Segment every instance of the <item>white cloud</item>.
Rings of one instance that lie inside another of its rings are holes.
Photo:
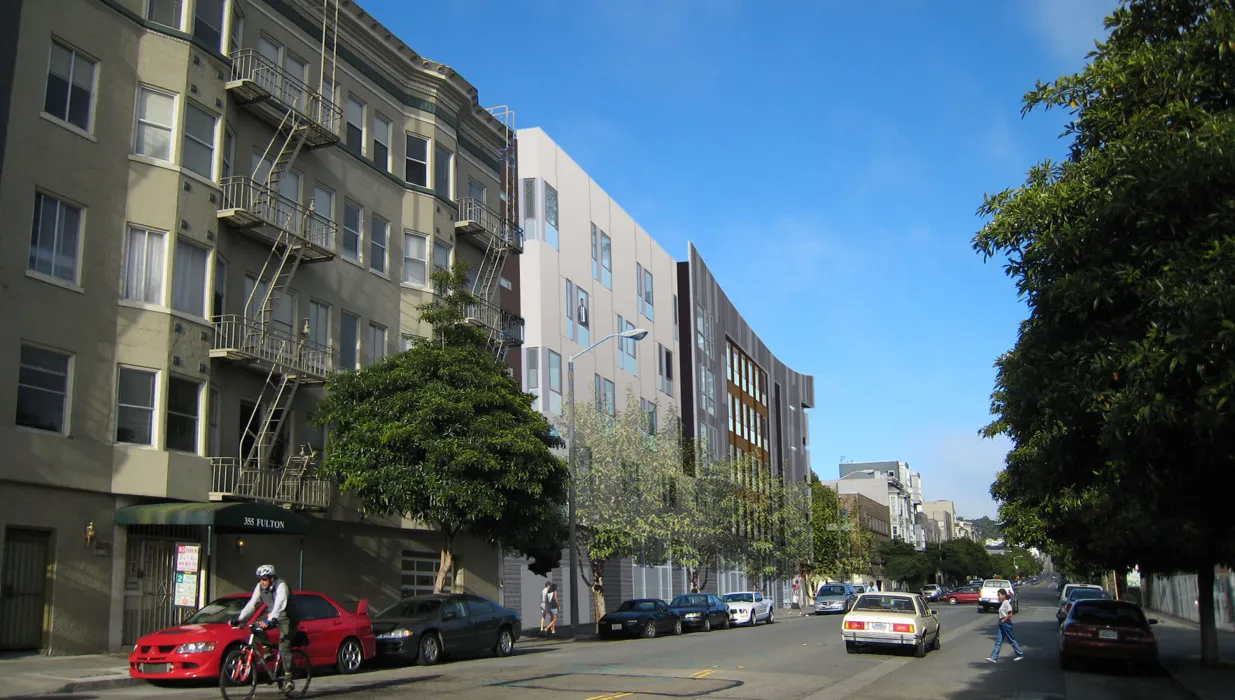
[[[977,435],[976,431],[968,434],[958,433],[945,434],[933,439],[921,453],[924,497],[928,500],[952,500],[960,517],[975,518],[983,516],[997,517],[997,504],[989,493],[991,485],[1004,465],[1006,456],[1012,444],[1006,437],[987,439]],[[920,466],[911,460],[910,464],[916,469]]]
[[[1079,65],[1093,48],[1095,40],[1105,37],[1103,19],[1117,7],[1117,0],[1032,0],[1024,5],[1034,29],[1042,36],[1058,59],[1070,64]]]

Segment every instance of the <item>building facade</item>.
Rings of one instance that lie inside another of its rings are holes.
[[[892,527],[891,537],[913,545],[920,550],[925,548],[925,531],[919,520],[921,501],[921,475],[910,471],[907,462],[888,461],[859,463],[849,462],[840,464],[840,480],[828,483],[840,493],[862,493],[872,498],[887,500]]]
[[[883,563],[878,553],[880,545],[890,540],[891,527],[888,508],[882,501],[877,501],[859,493],[837,494],[847,514],[851,516],[858,526],[871,535],[871,563],[870,570],[863,574],[856,574],[851,577],[851,582],[856,583],[881,586],[884,577]]]
[[[945,541],[959,538],[954,503],[949,500],[925,501],[922,511],[924,515],[938,523],[937,541]]]
[[[0,310],[10,326],[0,353],[12,369],[0,383],[0,556],[0,576],[23,594],[0,599],[0,649],[42,649],[53,654],[117,650],[152,629],[171,624],[214,595],[250,588],[257,564],[274,563],[291,583],[353,603],[364,597],[379,605],[432,586],[438,538],[429,527],[403,519],[366,519],[315,472],[326,436],[308,423],[329,373],[364,366],[401,351],[412,338],[427,334],[415,308],[432,297],[430,271],[460,259],[470,263],[472,288],[483,300],[469,312],[516,374],[521,373],[518,263],[513,119],[507,109],[482,109],[475,89],[447,66],[418,55],[354,3],[323,0],[10,0],[0,10],[9,41],[0,42],[0,216],[32,234],[5,237],[0,262]],[[496,597],[501,559],[492,546],[464,537],[451,584]]]

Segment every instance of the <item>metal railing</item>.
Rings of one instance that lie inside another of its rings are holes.
[[[329,508],[332,489],[332,482],[312,474],[286,475],[283,468],[266,468],[245,466],[242,459],[233,457],[211,457],[212,481],[211,492],[223,496],[232,496],[259,501],[282,504],[289,504],[305,508]]]
[[[332,348],[296,336],[292,331],[239,315],[221,315],[214,318],[214,333],[213,350],[237,353],[299,373],[324,379],[332,370]]]
[[[498,331],[503,341],[510,344],[522,344],[524,339],[524,318],[501,309],[491,304],[483,302],[478,302],[467,307],[465,311],[465,317],[489,329]]]
[[[340,107],[300,79],[293,76],[252,49],[242,49],[231,54],[231,81],[250,81],[261,91],[287,108],[292,109],[319,125],[321,129],[337,138],[342,122],[342,111]]]
[[[248,177],[234,176],[222,179],[221,184],[223,201],[220,211],[235,210],[247,212],[252,216],[272,226],[287,231],[309,244],[326,251],[332,251],[337,228],[333,221],[313,213],[309,209]]]
[[[523,249],[524,243],[524,235],[522,229],[505,219],[501,213],[490,208],[477,198],[466,197],[457,200],[459,222],[471,221],[482,227],[488,234],[497,238],[520,253]]]

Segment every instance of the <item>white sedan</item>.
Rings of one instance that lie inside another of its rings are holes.
[[[925,657],[928,648],[937,651],[940,647],[940,627],[937,615],[918,594],[898,592],[864,593],[857,598],[850,612],[845,615],[842,622],[842,633],[847,653],[858,653],[861,646],[870,645],[912,647],[917,658]]]
[[[774,607],[771,600],[765,598],[760,592],[741,592],[725,594],[722,598],[729,610],[730,625],[740,625],[747,624],[753,626],[762,621],[770,624],[774,622]]]

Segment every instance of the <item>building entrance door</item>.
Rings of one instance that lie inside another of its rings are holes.
[[[134,644],[141,635],[179,624],[194,612],[194,608],[180,608],[173,605],[177,541],[196,541],[198,537],[165,538],[133,535],[130,527],[126,556],[125,597],[123,623],[123,644]],[[167,527],[168,530],[190,530],[192,529]],[[156,526],[148,529],[164,529]]]
[[[49,574],[48,567],[51,536],[49,532],[12,528],[6,528],[3,552],[3,569],[0,573],[0,650],[16,650],[37,649],[43,646]]]

